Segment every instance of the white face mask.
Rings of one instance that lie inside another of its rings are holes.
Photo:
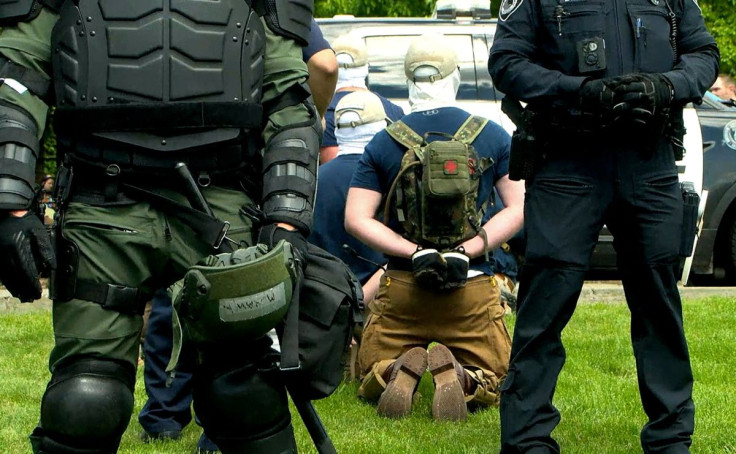
[[[409,94],[409,103],[411,108],[411,112],[423,111],[443,107],[447,107],[456,105],[456,97],[460,83],[460,74],[458,69],[444,78],[433,82],[414,82],[407,79],[407,83]]]
[[[353,127],[335,128],[335,135],[338,145],[338,156],[348,154],[362,154],[366,146],[376,134],[386,128],[388,122],[384,121],[379,121]]]
[[[366,88],[366,81],[369,71],[369,65],[359,66],[360,67],[346,68],[340,67],[338,70],[338,79],[336,87],[336,90],[345,87],[353,87]]]

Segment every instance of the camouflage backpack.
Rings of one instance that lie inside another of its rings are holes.
[[[407,148],[402,160],[400,170],[389,191],[384,210],[384,224],[388,219],[393,196],[397,215],[405,231],[404,237],[424,247],[433,247],[441,250],[453,248],[478,234],[482,235],[485,242],[485,231],[480,227],[485,203],[479,211],[477,207],[477,197],[481,174],[493,164],[492,158],[479,158],[472,144],[487,123],[487,119],[471,115],[454,135],[438,132],[428,132],[422,137],[403,122],[398,121],[388,126],[386,130],[392,138]],[[427,138],[432,135],[442,136],[450,140],[435,140],[427,143]]]

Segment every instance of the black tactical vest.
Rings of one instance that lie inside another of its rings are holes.
[[[167,166],[181,158],[181,153],[195,153],[208,145],[239,141],[238,137],[260,135],[263,114],[261,105],[265,35],[263,24],[248,2],[241,0],[204,1],[200,0],[81,0],[64,2],[52,38],[52,58],[54,86],[57,100],[56,131],[62,150],[101,163],[133,164],[143,167]]]

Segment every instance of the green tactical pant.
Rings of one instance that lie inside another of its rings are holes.
[[[76,244],[79,250],[77,278],[96,283],[124,285],[152,293],[156,289],[166,286],[181,278],[187,269],[204,257],[214,253],[212,245],[204,243],[186,224],[143,201],[132,205],[99,207],[78,203],[70,203],[63,217],[62,232],[64,238]],[[135,367],[139,352],[139,338],[142,327],[142,317],[105,309],[97,303],[76,299],[53,303],[53,318],[55,345],[50,358],[50,370],[74,356],[81,355],[120,361]],[[219,219],[230,222],[229,238],[245,245],[251,245],[254,239],[250,219],[238,211],[251,202],[244,192],[213,187],[203,189],[203,194]],[[167,196],[186,202],[182,197],[168,192]]]

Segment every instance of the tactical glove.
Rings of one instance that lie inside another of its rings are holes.
[[[442,254],[447,264],[447,271],[445,281],[442,287],[443,290],[452,290],[463,287],[465,286],[467,279],[470,258],[461,250],[455,250],[457,251],[446,252]]]
[[[615,96],[614,90],[612,84],[613,78],[606,78],[604,79],[587,79],[582,85],[579,92],[579,100],[580,106],[583,110],[591,112],[602,113],[610,112],[613,108],[615,104],[614,100]]]
[[[418,249],[411,255],[413,275],[418,285],[425,288],[433,290],[441,289],[444,284],[447,271],[447,263],[444,257],[435,249]]]
[[[670,81],[663,75],[656,73],[638,73],[621,76],[616,78],[614,91],[617,104],[615,109],[617,117],[624,119],[628,118],[637,124],[646,125],[649,120],[664,109],[670,106],[674,97],[674,89]]]
[[[266,244],[271,249],[282,239],[290,243],[299,256],[299,260],[302,265],[302,270],[306,262],[308,244],[303,234],[298,230],[289,230],[276,224],[266,224],[260,230],[258,239],[258,243]]]
[[[40,270],[56,269],[56,260],[49,233],[38,217],[29,210],[23,217],[17,217],[6,213],[0,214],[0,279],[13,296],[17,297],[23,302],[29,302],[41,298]]]

